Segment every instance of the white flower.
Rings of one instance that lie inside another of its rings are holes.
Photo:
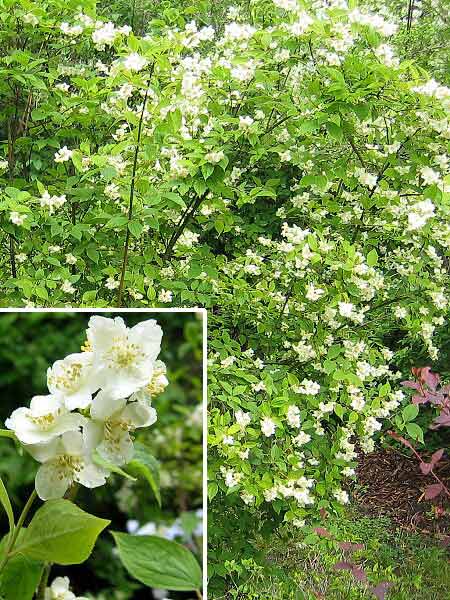
[[[46,189],[40,199],[40,203],[41,207],[45,207],[49,209],[49,213],[53,215],[55,208],[60,208],[66,203],[67,199],[65,195],[58,196],[54,195],[52,197]]]
[[[354,316],[353,314],[354,306],[352,303],[343,302],[339,302],[338,306],[339,314],[343,317],[350,318]]]
[[[243,430],[251,421],[251,414],[245,412],[241,410],[237,410],[239,411],[236,411],[235,416],[236,421]]]
[[[25,23],[33,25],[38,25],[39,21],[39,19],[32,13],[26,13],[22,18]]]
[[[313,395],[313,396],[318,394],[320,390],[320,385],[316,382],[306,379],[304,379],[299,386],[293,388],[296,393],[308,395]]]
[[[298,407],[294,405],[290,405],[288,408],[287,415],[287,419],[289,424],[293,427],[300,427],[300,411]]]
[[[311,440],[311,436],[308,434],[302,431],[300,431],[298,435],[292,440],[294,444],[300,446],[307,443]]]
[[[272,419],[268,417],[264,417],[261,421],[261,430],[263,434],[267,437],[274,435],[276,427],[276,425]]]
[[[394,308],[394,315],[398,318],[403,319],[407,317],[408,313],[406,308],[399,306],[398,306]]]
[[[349,497],[347,492],[343,490],[336,490],[333,494],[333,495],[339,503],[343,504],[347,504],[349,501]]]
[[[102,23],[104,22],[99,22],[96,26],[95,30],[92,34],[92,39],[97,49],[104,49],[105,45],[112,45],[115,39],[119,32],[115,27],[112,22]]]
[[[158,295],[158,301],[162,303],[168,303],[172,302],[173,297],[173,293],[169,290],[161,289]]]
[[[68,355],[65,359],[56,361],[47,371],[47,384],[50,392],[61,397],[67,409],[72,410],[79,408],[82,409],[88,407],[92,399],[92,394],[99,389],[95,374],[95,369],[93,365],[93,354],[90,352],[82,352]]]
[[[136,71],[136,72],[141,70],[146,66],[148,61],[137,53],[133,53],[126,57],[123,63],[125,69],[132,71]]]
[[[68,431],[77,431],[84,421],[83,415],[69,413],[65,407],[63,401],[55,395],[48,395],[46,396],[37,396],[33,397],[30,404],[30,408],[24,407],[17,408],[5,422],[5,426],[13,431],[18,439],[24,444],[38,444],[47,442]]]
[[[67,253],[65,257],[66,263],[72,265],[76,264],[77,260],[77,257],[70,253]]]
[[[91,445],[96,448],[101,457],[119,466],[128,463],[132,458],[134,451],[133,442],[130,435],[135,429],[153,424],[157,418],[156,410],[147,402],[149,397],[144,393],[140,393],[136,396],[137,400],[127,403],[126,399],[115,397],[114,393],[107,390],[101,390],[93,400],[90,412],[93,421],[89,421],[86,425],[85,430]]]
[[[255,496],[245,491],[241,493],[241,498],[244,502],[244,503],[248,505],[253,503],[255,499]]]
[[[439,184],[441,180],[440,174],[432,169],[431,167],[425,166],[420,169],[420,173],[422,177],[425,184],[426,185],[428,185]]]
[[[65,293],[71,294],[75,293],[76,289],[69,280],[64,280],[62,285],[61,286],[61,290]]]
[[[114,183],[110,183],[112,184],[105,185],[104,192],[106,196],[112,199],[116,199],[120,198],[120,189],[118,185]]]
[[[321,298],[322,296],[325,292],[322,288],[316,288],[313,284],[309,284],[307,288],[306,297],[309,300],[314,302]]]
[[[89,600],[85,597],[76,597],[74,593],[70,591],[70,582],[68,577],[56,577],[53,581],[50,587],[46,587],[44,600]]]
[[[229,356],[224,359],[222,359],[220,364],[221,364],[222,367],[226,368],[230,367],[235,361],[236,359],[237,358],[233,356]]]
[[[166,366],[164,362],[160,360],[156,360],[152,376],[148,384],[144,390],[152,397],[161,394],[167,386],[169,382],[166,375],[167,371]]]
[[[108,472],[95,464],[92,459],[93,447],[89,445],[87,438],[79,432],[70,431],[46,444],[40,444],[25,446],[30,454],[38,461],[42,463],[36,475],[35,485],[38,496],[43,500],[63,497],[67,490],[75,481],[88,488],[94,488],[105,484]]]
[[[8,161],[6,160],[0,160],[0,171],[3,171],[7,169],[8,167]]]
[[[27,217],[27,215],[16,211],[12,211],[10,214],[10,220],[13,224],[18,226],[22,226],[25,221]]]
[[[152,376],[155,361],[160,351],[162,331],[154,319],[141,322],[131,328],[127,327],[120,316],[113,319],[100,316],[94,316],[90,319],[87,334],[87,338],[95,358],[94,365],[99,371],[99,386],[103,388],[114,382],[114,390],[116,397],[126,397],[146,385]]]
[[[114,279],[115,278],[111,276],[109,277],[108,277],[106,281],[105,286],[107,289],[112,290],[116,289],[119,287],[120,283],[119,281]]]
[[[425,225],[428,220],[434,216],[435,207],[434,206],[430,199],[427,199],[416,203],[410,207],[408,214],[408,220],[409,230],[416,230],[421,228]]]
[[[225,156],[223,151],[212,151],[205,155],[205,160],[211,163],[219,163]]]
[[[55,153],[54,158],[55,162],[60,163],[65,162],[71,159],[73,152],[73,151],[68,149],[67,146],[65,146],[59,150]]]
[[[240,116],[239,119],[239,128],[244,130],[249,129],[254,122],[253,118],[249,116]]]

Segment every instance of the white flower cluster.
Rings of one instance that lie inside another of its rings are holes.
[[[137,428],[149,426],[157,420],[156,411],[151,405],[152,398],[163,391],[168,383],[164,363],[157,359],[161,347],[162,330],[155,320],[146,320],[129,329],[121,317],[111,318],[92,316],[89,322],[86,345],[81,353],[71,354],[48,369],[47,380],[49,395],[33,397],[29,408],[21,407],[15,410],[5,423],[32,456],[41,463],[35,481],[37,493],[42,500],[62,497],[74,481],[91,488],[103,485],[109,475],[108,464],[119,466],[126,464],[133,458],[134,449],[131,435]]]
[[[44,600],[89,600],[85,597],[76,596],[70,589],[70,582],[68,577],[56,577],[53,581],[50,587],[47,587],[45,591]]]
[[[53,214],[56,208],[60,208],[66,203],[67,199],[65,195],[58,196],[54,195],[52,197],[46,189],[40,199],[40,205],[44,208],[48,208],[50,214]]]

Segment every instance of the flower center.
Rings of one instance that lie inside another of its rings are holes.
[[[31,416],[29,417],[32,422],[40,427],[41,429],[46,430],[50,428],[54,425],[56,418],[61,412],[59,409],[56,413],[49,413],[44,415],[38,416]]]
[[[118,366],[120,368],[127,368],[133,365],[138,359],[143,357],[143,354],[140,349],[136,344],[129,342],[125,339],[121,338],[119,339],[115,339],[107,355],[111,362]]]
[[[76,473],[81,471],[83,464],[81,458],[73,455],[67,454],[64,454],[57,456],[55,460],[56,464],[56,477],[60,480],[70,478],[71,482],[73,479],[73,475]]]
[[[60,369],[59,374],[52,374],[49,378],[49,383],[59,389],[74,391],[76,390],[81,374],[83,367],[83,365],[79,363],[74,363],[67,365],[63,365]]]

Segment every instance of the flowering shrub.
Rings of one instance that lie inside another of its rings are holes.
[[[448,305],[449,194],[448,190],[449,90],[409,60],[401,61],[394,48],[397,25],[381,15],[346,0],[255,0],[243,7],[232,7],[219,25],[200,24],[167,10],[142,33],[97,17],[94,3],[48,1],[37,9],[6,0],[4,45],[12,49],[3,76],[15,82],[5,93],[11,132],[4,146],[3,241],[10,253],[3,260],[3,302],[13,304],[147,305],[152,304],[201,305],[210,308],[210,371],[211,421],[210,496],[271,510],[296,527],[311,522],[321,509],[337,509],[349,500],[344,481],[355,473],[356,445],[369,452],[385,418],[393,415],[405,397],[393,387],[402,374],[397,368],[396,350],[424,343],[432,360],[439,354],[434,339],[444,323]]]
[[[1,436],[13,438],[28,453],[41,463],[36,475],[35,488],[16,523],[7,490],[0,479],[0,499],[9,521],[9,532],[3,540],[0,567],[0,592],[6,600],[17,598],[17,573],[24,570],[26,575],[21,583],[20,596],[23,600],[56,598],[76,598],[69,588],[69,579],[58,577],[47,587],[51,564],[69,565],[81,563],[89,557],[98,535],[111,521],[92,516],[72,503],[78,491],[77,484],[92,489],[104,485],[112,472],[132,480],[134,475],[146,478],[160,503],[158,463],[143,443],[133,441],[132,435],[137,428],[147,427],[156,422],[157,414],[151,401],[164,390],[168,383],[165,364],[158,359],[163,331],[154,319],[142,321],[128,329],[121,317],[111,318],[92,316],[89,321],[83,352],[58,360],[47,371],[48,396],[33,396],[29,407],[18,407],[4,423],[8,429],[0,430]],[[186,590],[198,590],[201,586],[201,572],[196,558],[184,547],[156,536],[143,536],[136,540],[126,533],[112,532],[120,559],[129,573],[147,586]],[[46,502],[36,511],[27,528],[23,526],[37,496]],[[164,563],[168,556],[181,571],[181,575],[169,573]]]

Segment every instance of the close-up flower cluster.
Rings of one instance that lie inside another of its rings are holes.
[[[36,476],[36,491],[42,500],[62,497],[74,481],[90,489],[104,485],[111,469],[129,463],[133,456],[132,433],[138,428],[151,426],[157,419],[156,409],[151,406],[152,397],[163,391],[167,384],[165,364],[157,360],[161,345],[162,331],[154,319],[144,321],[129,329],[121,317],[110,318],[95,316],[90,319],[86,333],[87,341],[82,353],[69,355],[48,369],[47,383],[50,394],[46,396],[36,396],[31,399],[30,406],[17,408],[5,423],[15,434],[24,447],[41,465]],[[100,456],[100,462],[96,461],[96,455]]]

